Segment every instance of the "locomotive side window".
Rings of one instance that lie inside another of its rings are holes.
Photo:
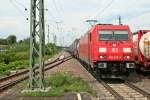
[[[128,40],[129,38],[128,31],[124,30],[119,31],[118,29],[118,31],[114,31],[114,34],[115,40]]]
[[[129,39],[129,35],[127,30],[102,30],[98,31],[99,36],[99,40],[128,40]]]

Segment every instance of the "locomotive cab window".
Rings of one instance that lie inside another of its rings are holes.
[[[112,40],[113,38],[113,36],[112,31],[102,30],[104,31],[99,31],[99,40]]]
[[[102,30],[98,31],[99,36],[99,40],[128,40],[129,39],[129,35],[127,30]]]
[[[128,40],[129,38],[128,31],[124,30],[120,30],[122,31],[119,30],[117,31],[115,31],[114,34],[115,40]]]

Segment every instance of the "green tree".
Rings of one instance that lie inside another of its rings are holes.
[[[17,42],[17,39],[15,35],[12,35],[8,36],[7,40],[8,44],[13,44]]]

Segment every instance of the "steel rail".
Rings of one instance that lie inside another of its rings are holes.
[[[111,87],[105,82],[100,79],[97,80],[111,93],[117,100],[126,100],[119,94]]]
[[[98,78],[96,74],[95,74],[91,71],[88,70],[87,66],[86,66],[80,61],[79,61],[81,64],[87,71],[88,72],[101,84],[116,98],[114,99],[120,100],[124,100],[126,99],[115,90],[114,89],[113,87],[112,87],[108,84],[99,78]],[[139,88],[128,81],[124,80],[121,80],[124,82],[124,86],[125,84],[128,88],[129,87],[142,95],[148,99],[145,100],[150,100],[150,94],[147,92]]]
[[[150,94],[147,92],[134,85],[128,81],[125,81],[125,85],[129,86],[131,88],[140,93],[144,96],[148,98],[148,100],[150,100]]]
[[[22,72],[18,73],[17,73],[15,77],[15,74],[10,76],[9,78],[9,76],[2,79],[3,82],[9,80],[9,79],[19,77],[21,75],[25,75],[25,74],[27,75],[19,79],[11,81],[5,84],[0,86],[0,92],[2,92],[10,87],[15,85],[20,82],[27,79],[29,76],[27,71],[26,73],[24,72],[20,73]],[[60,59],[54,62],[51,62],[45,66],[47,66],[51,65],[53,66],[47,67],[45,67],[45,71],[49,70],[63,63],[64,62],[68,61],[69,60],[73,58],[70,56],[67,57],[63,58],[65,59]],[[37,70],[36,74],[40,73],[38,71]],[[53,63],[54,65],[52,65]]]
[[[125,100],[122,96],[115,91],[115,90],[102,80],[99,78],[98,78],[96,74],[95,74],[91,71],[89,71],[87,67],[81,63],[81,64],[87,71],[88,72],[101,84],[105,87],[103,88],[106,88],[108,91],[109,92],[116,98],[114,99],[121,100]]]
[[[17,76],[21,76],[20,75],[28,73],[29,71],[30,70],[26,69],[22,71],[11,75],[9,76],[4,77],[0,78],[0,83],[7,80]],[[45,66],[47,66],[56,62],[61,61],[61,59],[58,59],[59,57],[53,61],[46,63],[45,62]],[[69,57],[63,58],[66,59],[70,57],[72,56],[67,56]],[[38,65],[37,65],[35,69],[38,69]],[[62,58],[62,60],[63,60],[63,59]]]

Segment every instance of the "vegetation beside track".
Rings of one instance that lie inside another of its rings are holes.
[[[6,75],[4,74],[9,75],[10,73],[10,71],[14,70],[27,68],[27,67],[29,64],[29,51],[30,43],[29,38],[22,40],[18,42],[13,43],[15,44],[8,45],[7,50],[3,51],[0,52],[0,76],[2,75]],[[60,51],[60,48],[56,47],[54,44],[50,43],[46,45],[45,46],[45,60],[50,58],[56,54]],[[38,61],[37,57],[36,60],[37,61]]]
[[[51,87],[51,89],[47,92],[33,92],[23,93],[22,96],[32,96],[30,97],[39,96],[41,97],[46,96],[60,96],[67,92],[87,92],[93,95],[94,97],[96,93],[86,82],[85,82],[79,77],[77,77],[72,74],[68,72],[58,72],[56,73],[51,75],[50,77],[46,78],[46,85],[47,87]]]

